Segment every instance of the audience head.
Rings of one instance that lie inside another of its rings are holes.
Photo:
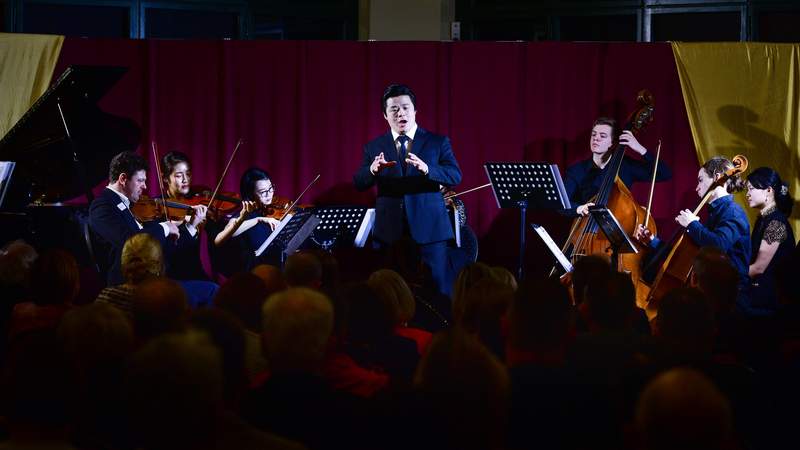
[[[654,328],[654,334],[667,346],[667,350],[673,355],[680,359],[692,361],[705,359],[709,357],[713,347],[715,332],[715,326],[714,313],[710,303],[705,297],[702,292],[694,288],[677,288],[667,293],[660,302]]]
[[[150,277],[156,277],[160,276],[165,272],[163,252],[161,245],[155,238],[146,233],[138,233],[127,239],[123,247],[121,258],[121,271],[127,284],[132,285],[138,284]]]
[[[547,351],[555,349],[564,349],[573,323],[573,312],[567,288],[558,281],[550,278],[543,278],[524,282],[516,294],[509,312],[509,338],[511,347],[522,351]]]
[[[726,253],[719,248],[706,246],[700,249],[693,263],[691,281],[692,287],[696,287],[708,297],[716,314],[723,314],[733,310],[738,293],[739,274],[730,261]]]
[[[141,440],[142,447],[150,449],[197,448],[208,444],[220,414],[224,408],[223,395],[223,361],[220,350],[214,345],[206,333],[197,331],[170,333],[153,339],[132,356],[127,369],[125,391],[130,410],[131,425]]]
[[[392,307],[396,325],[401,325],[410,321],[413,317],[415,313],[415,304],[414,295],[404,280],[397,272],[387,269],[383,269],[375,272],[370,276],[367,283],[373,290],[379,296]]]
[[[331,302],[323,293],[307,288],[290,288],[290,289],[274,294],[264,304],[262,312],[263,321],[262,344],[266,358],[273,372],[313,372],[317,370],[324,356],[333,328],[333,308]]]
[[[284,268],[284,275],[287,285],[291,287],[306,287],[314,289],[320,289],[322,282],[322,266],[319,260],[313,253],[302,251],[291,255],[287,259]]]
[[[728,401],[707,377],[694,370],[686,368],[676,368],[661,374],[648,384],[640,396],[636,409],[635,422],[644,448],[648,450],[710,450],[726,448],[732,433],[732,412]]]
[[[273,265],[265,264],[261,264],[254,267],[250,272],[260,278],[266,287],[269,295],[285,289],[287,288],[286,282],[280,269]]]
[[[352,284],[346,287],[343,295],[347,304],[347,317],[345,326],[347,339],[351,343],[361,345],[382,342],[392,336],[396,321],[395,310],[389,300],[381,296],[366,282]]]
[[[763,209],[774,203],[777,208],[788,218],[791,214],[794,202],[789,191],[789,185],[781,179],[778,173],[770,167],[759,167],[751,172],[747,177],[747,199],[750,207],[759,209]]]
[[[134,301],[132,310],[135,335],[142,341],[149,339],[164,333],[182,331],[185,327],[189,309],[186,293],[181,285],[177,282],[167,278],[160,277],[146,280],[137,286],[134,292]]]
[[[133,349],[134,342],[132,325],[123,312],[109,304],[96,303],[73,308],[64,315],[58,329],[58,337],[62,344],[65,353],[80,381],[91,382],[92,377],[105,369],[121,368],[121,364]]]
[[[459,325],[466,331],[477,335],[483,344],[498,355],[504,355],[505,345],[502,330],[502,321],[512,303],[514,295],[513,289],[492,277],[480,280],[462,295],[454,300],[453,307],[453,318],[455,323]]]
[[[493,276],[492,268],[484,263],[476,262],[468,265],[461,269],[454,283],[453,290],[454,312],[455,310],[455,304],[462,297],[479,281],[486,278],[492,278]]]
[[[80,286],[80,275],[77,263],[73,255],[61,249],[53,249],[41,254],[34,264],[31,271],[31,284],[30,288],[32,299],[38,305],[52,304],[67,304],[72,302],[77,296]]]
[[[605,279],[597,280],[586,288],[585,299],[588,316],[589,326],[597,329],[612,330],[626,329],[631,325],[636,306],[636,293],[630,275],[613,271]]]
[[[605,255],[599,254],[595,254],[582,257],[575,263],[572,277],[573,301],[577,305],[581,304],[585,299],[587,288],[609,277],[612,271],[609,260]]]
[[[507,268],[500,266],[496,266],[491,268],[492,274],[493,277],[502,283],[506,285],[515,291],[518,289],[518,283],[514,275]]]
[[[505,368],[495,356],[473,336],[458,327],[453,327],[434,336],[428,350],[419,363],[413,382],[428,406],[424,409],[437,421],[436,432],[426,438],[438,441],[430,448],[477,449],[503,448],[509,392],[509,379]]]
[[[191,319],[192,327],[206,333],[210,338],[213,344],[221,351],[225,398],[231,408],[237,405],[240,397],[246,389],[247,379],[245,369],[245,337],[242,322],[229,312],[220,309],[202,308],[193,312]]]
[[[220,287],[214,298],[214,305],[219,308],[231,313],[244,323],[246,328],[257,333],[261,333],[261,309],[270,293],[261,278],[251,273],[244,272],[235,274]]]
[[[15,299],[24,295],[29,283],[30,271],[36,259],[38,258],[38,254],[34,247],[21,240],[15,240],[5,245],[0,251],[0,287],[8,294],[13,292]]]

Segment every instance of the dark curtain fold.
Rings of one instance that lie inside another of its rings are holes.
[[[653,212],[662,235],[674,229],[673,219],[679,210],[696,206],[694,187],[698,166],[670,44],[621,43],[421,42],[206,41],[66,39],[55,75],[71,64],[102,64],[127,66],[131,70],[100,104],[105,111],[135,119],[143,128],[141,152],[150,160],[150,141],[156,141],[162,154],[174,149],[186,152],[193,160],[194,184],[214,186],[238,138],[245,140],[223,183],[224,190],[237,191],[239,175],[253,164],[269,170],[280,196],[295,197],[317,173],[323,176],[302,202],[317,204],[342,203],[373,204],[374,193],[357,193],[352,186],[352,175],[360,163],[362,147],[368,140],[388,130],[380,109],[380,97],[385,86],[393,81],[409,84],[416,93],[419,126],[450,136],[464,175],[459,191],[487,182],[482,164],[487,161],[546,161],[558,164],[563,174],[568,165],[589,156],[588,143],[592,121],[601,114],[623,121],[633,108],[638,90],[648,88],[656,99],[655,121],[639,136],[642,143],[654,153],[659,138],[663,141],[662,157],[673,169],[674,179],[656,186]],[[469,223],[481,238],[481,260],[512,267],[516,264],[519,218],[517,211],[499,211],[490,189],[464,195]],[[565,238],[570,221],[553,214],[529,211],[529,221],[545,224],[558,243]],[[529,255],[533,271],[550,264],[536,235],[529,233]],[[641,204],[646,204],[648,185],[639,185],[632,191]],[[158,192],[153,180],[149,184],[150,194]]]

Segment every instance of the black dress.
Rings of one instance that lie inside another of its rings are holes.
[[[762,241],[772,244],[778,242],[780,243],[777,251],[762,274],[751,277],[750,300],[747,313],[751,315],[771,315],[777,310],[778,306],[775,283],[774,273],[778,266],[790,257],[794,249],[795,241],[792,229],[785,215],[776,208],[772,207],[762,211],[754,226],[751,242],[752,248],[751,264],[756,260]]]

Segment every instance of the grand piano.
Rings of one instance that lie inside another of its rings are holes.
[[[16,165],[0,211],[0,246],[14,239],[24,239],[40,249],[59,247],[72,252],[81,263],[92,263],[86,224],[88,204],[93,198],[91,189],[107,179],[110,160],[118,152],[136,150],[140,141],[140,128],[132,119],[115,116],[102,111],[96,103],[127,73],[127,68],[108,66],[70,66],[34,104],[0,141],[0,161],[14,161]]]

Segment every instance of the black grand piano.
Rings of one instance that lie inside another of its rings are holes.
[[[0,211],[0,246],[15,239],[24,239],[40,249],[59,247],[69,250],[83,263],[92,263],[87,247],[86,221],[88,204],[92,199],[92,188],[107,180],[110,160],[118,152],[137,149],[140,139],[140,127],[133,120],[104,113],[96,103],[127,73],[127,68],[108,66],[70,66],[34,104],[0,141],[0,161],[14,161],[16,165]],[[68,200],[71,206],[63,205]]]

